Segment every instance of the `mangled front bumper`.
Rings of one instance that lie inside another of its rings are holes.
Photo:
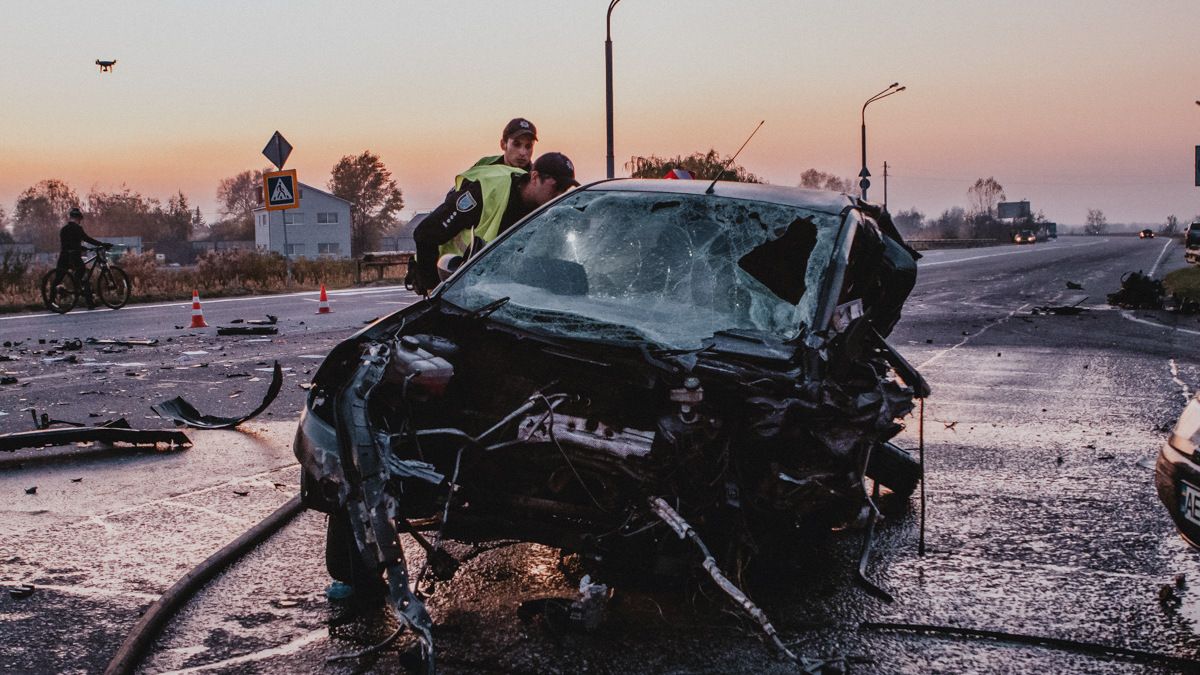
[[[1162,447],[1156,464],[1155,477],[1156,490],[1181,535],[1193,547],[1200,548],[1200,458],[1197,454],[1200,437],[1200,393],[1186,406],[1172,433]]]
[[[345,504],[349,494],[349,488],[344,472],[340,455],[336,429],[306,406],[302,412],[293,447],[294,452],[302,467],[301,484],[301,499],[305,507],[331,514]]]

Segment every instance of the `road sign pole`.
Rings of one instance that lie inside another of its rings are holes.
[[[264,149],[263,153],[281,172],[293,148],[277,129]],[[287,233],[286,216],[281,214],[281,225],[283,236],[283,251],[285,262],[285,284],[290,286],[292,282],[292,271]],[[267,180],[264,176],[264,196],[268,207],[271,200],[267,184]],[[298,179],[294,179],[292,187],[295,192],[294,196],[298,202],[299,194],[299,186]],[[271,210],[268,210],[268,237],[271,229]]]

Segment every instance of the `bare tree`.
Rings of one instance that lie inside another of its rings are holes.
[[[904,211],[900,211],[892,216],[893,222],[901,234],[907,237],[919,231],[924,225],[925,218],[921,212],[914,208]]]
[[[218,209],[223,221],[219,228],[215,223],[212,229],[221,231],[225,237],[237,239],[253,239],[253,210],[262,204],[262,175],[265,170],[248,170],[220,181],[217,189]]]
[[[799,186],[804,188],[819,189],[850,193],[854,191],[855,184],[853,180],[836,176],[836,175],[810,168],[801,174]]]
[[[380,234],[392,226],[395,217],[404,206],[402,193],[386,167],[377,155],[366,150],[358,156],[343,156],[333,168],[328,186],[332,194],[351,203],[351,255],[357,255],[376,246]]]
[[[1107,220],[1101,209],[1088,209],[1086,223],[1084,227],[1084,232],[1089,235],[1095,235],[1102,234],[1107,228]]]
[[[1166,236],[1173,236],[1179,232],[1179,225],[1178,218],[1172,214],[1167,217],[1166,222],[1160,230],[1160,233]]]
[[[1006,199],[1003,187],[992,177],[978,179],[967,191],[973,215],[983,214],[993,218],[997,203]]]
[[[63,181],[56,179],[46,179],[25,190],[18,198],[14,214],[14,237],[17,241],[33,243],[38,251],[56,251],[59,247],[58,230],[66,223],[70,209],[79,206],[79,200],[75,192]]]

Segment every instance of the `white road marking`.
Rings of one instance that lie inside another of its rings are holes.
[[[1149,276],[1152,277],[1154,276],[1165,255],[1167,250],[1170,246],[1173,240],[1168,239],[1163,248],[1158,258],[1151,269]]]
[[[1175,359],[1169,359],[1169,367],[1172,377],[1172,381],[1181,387],[1181,393],[1184,399],[1185,406],[1190,401],[1191,397],[1191,392],[1188,386],[1179,377],[1179,371]]]
[[[936,361],[945,355],[955,350],[969,342],[972,339],[982,334],[991,328],[1002,324],[1006,322],[1014,316],[1017,312],[1022,311],[1029,305],[1027,303],[1008,313],[1005,317],[985,326],[978,331],[966,336],[958,343],[939,352],[916,367],[920,370]]]
[[[1095,245],[1107,242],[1107,239],[1078,244],[1069,244],[1051,247],[1045,247],[1019,248],[1015,250],[1010,250],[1002,252],[951,260],[938,261],[926,263],[922,263],[918,262],[918,269],[932,266],[952,264],[994,257],[1041,251],[1048,251],[1061,250],[1065,248],[1082,247]]]
[[[1140,318],[1133,316],[1131,312],[1124,310],[1120,313],[1122,317],[1131,321],[1151,326],[1156,328],[1175,331],[1193,335],[1200,335],[1200,331],[1174,327]]]

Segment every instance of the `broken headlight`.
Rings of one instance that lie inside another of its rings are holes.
[[[1200,392],[1188,403],[1168,440],[1169,444],[1177,450],[1189,456],[1194,456],[1200,439]]]

